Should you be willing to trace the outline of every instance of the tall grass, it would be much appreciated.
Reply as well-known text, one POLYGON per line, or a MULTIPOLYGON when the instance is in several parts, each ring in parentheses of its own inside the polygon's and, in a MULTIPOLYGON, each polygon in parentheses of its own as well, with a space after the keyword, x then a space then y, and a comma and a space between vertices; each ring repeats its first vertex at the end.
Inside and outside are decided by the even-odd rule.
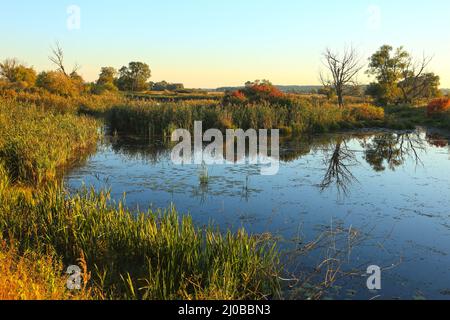
POLYGON ((42 252, 51 247, 67 264, 76 264, 77 258, 84 254, 88 265, 94 268, 93 286, 102 290, 106 298, 135 299, 261 299, 275 296, 278 292, 277 274, 279 270, 278 255, 274 246, 264 239, 248 235, 242 230, 235 234, 228 232, 224 234, 212 227, 196 228, 189 216, 181 216, 172 208, 162 211, 137 213, 128 211, 119 203, 117 208, 108 205, 108 194, 86 191, 71 197, 58 186, 49 186, 27 198, 4 187, 9 182, 3 181, 0 190, 0 229, 5 237, 9 237, 17 241, 20 251, 42 252))
POLYGON ((203 121, 203 127, 224 129, 235 128, 281 129, 286 132, 303 133, 312 133, 323 132, 345 128, 382 125, 384 120, 384 109, 365 104, 351 105, 345 108, 339 108, 322 100, 296 98, 290 106, 267 103, 236 105, 229 105, 225 106, 215 102, 207 103, 203 101, 175 102, 170 103, 144 102, 138 102, 110 108, 107 113, 107 119, 113 130, 143 134, 162 134, 169 135, 173 129, 178 128, 193 130, 194 121, 203 121))
POLYGON ((0 241, 0 300, 61 300, 76 299, 85 300, 92 299, 93 295, 91 290, 84 288, 78 291, 69 291, 66 286, 67 278, 64 274, 64 270, 63 265, 59 258, 50 253, 39 254, 32 251, 27 251, 21 254, 17 250, 13 245, 8 244, 4 241, 0 241))
POLYGON ((81 112, 91 114, 100 114, 104 112, 112 106, 119 105, 128 100, 121 95, 113 93, 107 93, 100 95, 88 94, 69 97, 60 96, 46 91, 33 88, 32 90, 24 91, 22 90, 18 91, 10 89, 4 90, 0 90, 0 99, 7 100, 26 105, 34 105, 48 112, 64 114, 69 113, 75 114, 81 112))
POLYGON ((58 171, 76 161, 96 146, 98 135, 97 130, 98 124, 93 120, 86 117, 80 117, 70 114, 59 114, 49 113, 34 105, 26 105, 6 100, 0 100, 0 159, 10 178, 13 182, 37 185, 46 181, 51 181, 56 178, 58 171))

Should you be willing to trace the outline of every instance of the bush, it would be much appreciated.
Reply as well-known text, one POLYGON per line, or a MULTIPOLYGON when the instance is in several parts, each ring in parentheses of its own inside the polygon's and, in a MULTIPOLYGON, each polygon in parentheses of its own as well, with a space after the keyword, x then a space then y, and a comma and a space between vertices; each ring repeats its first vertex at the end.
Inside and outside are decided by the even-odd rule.
POLYGON ((280 90, 267 81, 259 82, 261 81, 254 81, 256 82, 246 84, 246 87, 240 90, 229 92, 226 93, 223 99, 223 104, 226 105, 232 104, 236 104, 240 105, 248 103, 252 104, 257 103, 262 103, 266 102, 274 104, 287 105, 291 103, 289 96, 280 91, 280 90))
POLYGON ((41 72, 38 76, 36 82, 37 87, 43 88, 51 93, 56 94, 63 96, 67 96, 71 97, 80 94, 80 89, 77 80, 68 77, 61 72, 55 71, 50 71, 48 72, 41 72))
POLYGON ((383 108, 378 107, 368 104, 360 104, 362 105, 351 106, 352 111, 351 112, 357 121, 367 121, 380 120, 384 120, 385 115, 384 110, 383 108))
POLYGON ((450 98, 446 97, 447 98, 441 98, 435 99, 430 102, 427 107, 427 115, 430 117, 438 115, 443 113, 449 110, 450 108, 450 98))

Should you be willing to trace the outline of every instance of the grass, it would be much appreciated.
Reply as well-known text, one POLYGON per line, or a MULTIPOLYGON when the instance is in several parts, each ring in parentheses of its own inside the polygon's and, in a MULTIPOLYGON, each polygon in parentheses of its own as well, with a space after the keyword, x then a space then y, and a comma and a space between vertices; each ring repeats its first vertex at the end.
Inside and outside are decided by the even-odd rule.
POLYGON ((80 256, 85 256, 87 265, 93 267, 94 272, 92 286, 103 292, 105 298, 124 299, 258 299, 276 296, 278 292, 277 275, 279 271, 278 256, 274 246, 264 239, 248 235, 242 230, 235 234, 228 232, 223 234, 212 227, 196 228, 189 216, 180 216, 174 208, 162 211, 137 213, 126 210, 119 202, 118 208, 108 205, 108 194, 86 191, 71 197, 59 187, 49 187, 37 192, 27 199, 3 186, 0 196, 0 231, 18 242, 20 252, 42 252, 51 247, 67 265, 74 264, 80 256))
POLYGON ((450 129, 450 111, 443 112, 430 117, 431 116, 427 116, 427 109, 425 106, 413 107, 406 105, 401 105, 397 106, 389 106, 385 107, 386 119, 386 126, 390 128, 399 129, 412 129, 416 126, 423 126, 441 128, 446 129, 450 129))
POLYGON ((106 192, 97 193, 92 190, 82 190, 77 194, 69 194, 59 182, 58 171, 88 154, 98 137, 96 121, 82 116, 49 112, 44 108, 5 100, 0 103, 0 239, 7 239, 12 246, 1 248, 0 294, 9 299, 219 299, 265 299, 279 296, 279 284, 277 276, 280 271, 279 257, 274 243, 268 238, 256 235, 248 235, 243 229, 236 233, 223 232, 211 226, 196 227, 190 216, 180 214, 173 208, 158 211, 140 212, 129 211, 120 203, 112 205, 106 192), (85 273, 85 290, 81 292, 66 292, 62 266, 74 265, 81 261, 85 273))
POLYGON ((148 102, 143 101, 110 108, 107 112, 108 122, 113 129, 122 132, 134 133, 143 135, 162 134, 169 137, 173 129, 181 128, 193 131, 194 121, 203 121, 203 129, 214 128, 224 129, 237 128, 247 129, 252 128, 281 129, 283 133, 317 133, 343 129, 355 128, 367 126, 382 126, 384 119, 384 112, 382 108, 364 104, 355 104, 344 108, 340 108, 322 101, 308 98, 296 98, 290 106, 286 106, 267 103, 243 105, 224 106, 216 102, 195 101, 160 103, 152 101, 148 102))
POLYGON ((97 129, 98 124, 95 120, 70 114, 55 114, 47 112, 36 106, 23 104, 6 100, 0 100, 0 159, 10 179, 15 183, 38 185, 45 182, 54 180, 62 169, 79 160, 83 155, 95 148, 98 137, 97 129))
POLYGON ((14 246, 6 243, 5 241, 0 241, 0 300, 88 300, 93 298, 92 292, 85 287, 78 291, 69 291, 66 287, 67 276, 63 276, 64 270, 62 262, 53 254, 48 253, 38 254, 32 251, 28 251, 20 254, 14 246))

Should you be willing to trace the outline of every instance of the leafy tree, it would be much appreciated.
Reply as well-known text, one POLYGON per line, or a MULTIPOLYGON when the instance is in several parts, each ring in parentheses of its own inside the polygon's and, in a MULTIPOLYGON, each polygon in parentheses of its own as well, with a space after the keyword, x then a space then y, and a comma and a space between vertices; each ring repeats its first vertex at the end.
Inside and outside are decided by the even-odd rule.
POLYGON ((84 80, 81 75, 80 75, 75 71, 73 71, 69 76, 71 81, 77 92, 78 93, 83 93, 85 92, 87 87, 84 80))
POLYGON ((117 81, 117 84, 120 90, 125 91, 142 91, 147 89, 147 82, 151 75, 151 71, 148 65, 144 63, 140 62, 130 62, 128 67, 124 66, 119 71, 119 77, 117 81))
POLYGON ((375 97, 381 104, 398 103, 411 103, 415 100, 421 98, 434 96, 438 93, 439 77, 432 73, 426 73, 425 71, 431 59, 425 57, 420 61, 415 61, 407 51, 402 47, 395 49, 392 46, 384 45, 375 53, 370 58, 368 74, 375 76, 377 82, 372 84, 368 87, 366 92, 375 97))
POLYGON ((100 72, 99 77, 97 81, 93 87, 93 92, 97 94, 100 94, 107 91, 117 91, 118 89, 115 83, 116 83, 117 78, 116 80, 117 73, 116 69, 112 67, 103 67, 100 72))
POLYGON ((36 72, 33 68, 27 67, 23 65, 18 63, 17 59, 5 59, 0 65, 0 76, 4 78, 10 82, 15 84, 19 83, 25 87, 29 87, 34 86, 37 77, 36 72))
POLYGON ((116 80, 117 73, 116 69, 112 67, 102 67, 101 70, 99 77, 97 81, 97 84, 100 85, 110 84, 114 84, 115 78, 116 80))

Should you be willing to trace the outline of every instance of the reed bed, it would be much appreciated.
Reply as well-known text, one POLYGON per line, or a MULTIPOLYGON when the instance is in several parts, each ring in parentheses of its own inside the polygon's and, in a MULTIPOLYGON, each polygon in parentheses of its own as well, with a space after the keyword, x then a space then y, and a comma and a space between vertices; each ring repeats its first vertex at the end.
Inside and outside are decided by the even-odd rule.
POLYGON ((49 186, 25 198, 20 192, 12 192, 4 175, 0 187, 0 229, 4 236, 16 240, 20 251, 42 252, 52 248, 67 266, 75 263, 81 255, 94 272, 90 285, 97 292, 102 292, 102 298, 127 299, 261 299, 278 296, 279 288, 277 277, 279 270, 279 259, 274 244, 260 237, 248 235, 242 230, 234 234, 230 232, 222 233, 212 227, 196 228, 190 216, 180 216, 174 208, 153 212, 130 212, 120 202, 117 207, 110 206, 106 192, 98 194, 91 190, 86 190, 75 196, 68 195, 60 186, 49 186))
POLYGON ((14 183, 18 183, 38 185, 45 182, 54 180, 61 169, 77 161, 95 147, 98 139, 98 123, 90 118, 68 114, 57 114, 46 112, 41 108, 34 105, 27 105, 7 100, 0 100, 0 160, 7 172, 8 176, 14 183))
POLYGON ((384 124, 384 109, 368 104, 354 104, 344 108, 339 108, 320 99, 306 98, 297 98, 289 105, 280 105, 268 103, 237 105, 225 105, 212 101, 208 104, 203 101, 175 102, 164 103, 152 102, 140 102, 112 107, 106 113, 107 120, 113 130, 124 132, 146 135, 159 134, 170 135, 173 130, 179 128, 193 130, 194 121, 203 121, 203 129, 217 128, 222 130, 236 128, 247 129, 251 128, 260 129, 281 129, 282 133, 318 133, 341 129, 357 128, 367 126, 380 126, 384 124))

